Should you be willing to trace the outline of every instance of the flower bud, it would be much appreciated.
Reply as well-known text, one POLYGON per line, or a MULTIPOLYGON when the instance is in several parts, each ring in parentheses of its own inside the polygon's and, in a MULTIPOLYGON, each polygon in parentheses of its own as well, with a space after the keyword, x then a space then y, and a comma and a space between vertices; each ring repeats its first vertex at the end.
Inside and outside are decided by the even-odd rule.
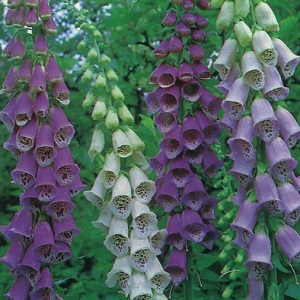
POLYGON ((241 17, 242 18, 246 18, 250 11, 250 1, 248 0, 236 0, 234 1, 235 5, 234 9, 235 11, 235 16, 241 17))
POLYGON ((222 6, 217 18, 216 22, 216 26, 217 30, 221 32, 231 25, 232 21, 233 23, 234 11, 234 3, 229 1, 225 1, 222 6))
POLYGON ((267 3, 263 2, 259 2, 255 9, 256 20, 259 26, 261 26, 263 30, 268 31, 279 31, 279 25, 273 12, 271 8, 267 3))
POLYGON ((119 121, 118 116, 114 107, 110 107, 106 115, 105 124, 105 126, 106 128, 111 130, 117 128, 119 124, 119 121))
POLYGON ((117 81, 118 79, 118 77, 114 70, 110 68, 108 68, 106 72, 106 78, 109 80, 113 81, 117 81))
POLYGON ((219 9, 222 5, 224 2, 224 0, 211 0, 211 8, 214 9, 219 9))
POLYGON ((118 115, 121 120, 125 123, 130 124, 134 122, 134 118, 133 116, 125 104, 121 102, 118 108, 118 115))
POLYGON ((111 62, 111 60, 107 55, 103 54, 101 54, 100 58, 100 62, 102 63, 106 63, 104 64, 109 63, 111 62))
POLYGON ((105 139, 103 131, 99 128, 95 128, 95 130, 94 130, 91 142, 88 152, 89 157, 93 160, 95 156, 103 150, 105 143, 105 139))
POLYGON ((124 132, 129 140, 131 144, 134 151, 144 151, 145 147, 145 145, 144 143, 139 137, 132 129, 128 127, 124 132))
POLYGON ((245 48, 251 43, 252 38, 252 34, 251 30, 248 25, 244 22, 242 21, 238 21, 234 26, 234 30, 237 38, 241 46, 245 48))
POLYGON ((102 101, 97 100, 93 110, 92 115, 93 120, 100 120, 105 117, 106 113, 107 113, 106 104, 102 101))
POLYGON ((111 94, 114 100, 119 101, 123 101, 124 99, 124 95, 120 89, 116 84, 113 84, 111 87, 110 92, 111 90, 111 94))
POLYGON ((82 104, 83 108, 86 109, 93 106, 96 100, 96 98, 92 92, 90 91, 89 91, 84 100, 82 104))
POLYGON ((103 88, 106 87, 107 82, 104 73, 99 73, 99 74, 96 79, 95 83, 95 87, 99 88, 103 88))
POLYGON ((92 79, 93 77, 93 73, 91 69, 89 67, 84 73, 82 77, 82 81, 85 82, 92 79))

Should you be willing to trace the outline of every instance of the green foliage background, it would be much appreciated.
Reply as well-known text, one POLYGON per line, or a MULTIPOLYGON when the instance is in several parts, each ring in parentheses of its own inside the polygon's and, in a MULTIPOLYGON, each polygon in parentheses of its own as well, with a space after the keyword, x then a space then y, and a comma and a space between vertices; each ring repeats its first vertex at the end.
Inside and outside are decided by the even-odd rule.
MULTIPOLYGON (((147 147, 146 153, 149 158, 158 152, 158 144, 161 137, 156 129, 144 103, 145 93, 154 90, 148 83, 148 77, 155 67, 157 62, 152 52, 158 42, 168 34, 161 25, 161 21, 169 7, 169 1, 151 0, 85 0, 80 2, 82 9, 89 10, 89 17, 103 35, 104 40, 107 45, 104 50, 112 59, 112 65, 119 75, 119 85, 125 95, 125 100, 135 117, 137 130, 147 147)), ((80 235, 76 237, 72 245, 73 258, 63 265, 52 266, 57 291, 66 300, 92 300, 101 299, 105 300, 124 299, 117 289, 108 289, 105 284, 106 274, 111 268, 114 258, 103 245, 104 235, 92 226, 91 221, 96 220, 99 214, 81 194, 75 198, 76 208, 74 215, 77 225, 82 230, 80 235)), ((49 47, 54 52, 65 75, 65 79, 71 93, 71 104, 64 110, 77 131, 70 147, 75 161, 80 165, 82 181, 90 188, 97 171, 88 157, 87 152, 95 124, 88 113, 82 109, 82 102, 89 88, 80 82, 82 74, 80 67, 87 53, 77 50, 76 46, 83 38, 83 33, 74 27, 72 16, 67 10, 62 10, 60 1, 50 1, 53 7, 60 33, 49 41, 49 47)), ((193 258, 201 283, 197 279, 196 273, 190 274, 190 286, 194 291, 195 299, 215 300, 222 299, 222 292, 230 285, 235 289, 229 299, 245 299, 247 293, 246 284, 246 270, 240 262, 238 270, 221 276, 221 271, 228 262, 237 260, 238 255, 242 255, 237 248, 230 244, 224 238, 219 240, 210 253, 201 247, 193 247, 193 258)), ((16 162, 12 155, 0 147, 0 225, 5 225, 9 223, 13 215, 19 208, 19 195, 22 191, 11 183, 10 172, 16 167, 16 162)), ((279 37, 299 56, 300 34, 300 5, 298 0, 273 0, 269 1, 280 23, 279 37)), ((234 220, 235 206, 228 201, 235 184, 223 169, 208 185, 210 190, 225 205, 217 207, 215 224, 224 237, 230 234, 229 224, 234 220)), ((276 260, 278 271, 278 284, 275 288, 279 290, 279 299, 300 299, 300 289, 289 267, 279 254, 276 260)), ((210 25, 206 30, 208 37, 203 45, 208 63, 214 51, 220 49, 224 37, 219 35, 214 28, 218 11, 211 10, 202 13, 209 19, 210 25)), ((300 123, 300 72, 299 67, 294 76, 285 83, 291 90, 287 103, 290 110, 300 123)), ((0 263, 0 297, 9 290, 13 280, 6 268, 0 263)), ((2 49, 12 34, 12 30, 3 24, 4 6, 0 2, 0 38, 2 49)), ((225 161, 226 168, 230 161, 223 155, 229 152, 226 143, 225 135, 223 133, 218 151, 225 161)), ((3 82, 11 63, 0 57, 0 83, 3 82)), ((183 287, 173 288, 172 299, 184 299, 185 291, 183 287)), ((10 244, 0 234, 0 258, 5 254, 10 244)), ((0 144, 2 145, 9 135, 5 127, 1 122, 0 127, 0 144)), ((217 95, 214 86, 218 81, 212 68, 213 78, 205 86, 217 95)), ((4 95, 0 95, 0 110, 6 105, 8 100, 4 95)), ((158 209, 161 226, 166 223, 166 216, 158 209)), ((294 158, 300 160, 300 146, 293 151, 294 158)), ((296 266, 295 271, 300 275, 300 267, 296 266)), ((300 165, 295 172, 300 175, 300 165)))

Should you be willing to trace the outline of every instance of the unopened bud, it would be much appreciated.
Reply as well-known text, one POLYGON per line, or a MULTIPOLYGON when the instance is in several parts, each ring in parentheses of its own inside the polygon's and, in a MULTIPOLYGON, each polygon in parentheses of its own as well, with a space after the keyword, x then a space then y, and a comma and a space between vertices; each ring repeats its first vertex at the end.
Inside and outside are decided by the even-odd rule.
POLYGON ((106 115, 105 123, 105 127, 110 130, 115 129, 118 127, 119 123, 118 115, 117 114, 114 107, 110 107, 106 115))
POLYGON ((251 30, 246 23, 242 21, 238 21, 234 26, 234 30, 237 38, 241 46, 245 48, 251 43, 252 39, 252 34, 251 30))
POLYGON ((83 82, 91 80, 93 77, 93 73, 91 69, 89 67, 84 73, 82 77, 82 80, 83 82))
POLYGON ((107 83, 106 78, 104 74, 105 73, 99 73, 99 74, 96 79, 95 84, 96 87, 99 88, 103 88, 105 87, 107 83))
POLYGON ((114 84, 114 85, 111 86, 111 94, 114 100, 118 101, 122 101, 124 100, 124 96, 122 92, 118 86, 114 84))
POLYGON ((119 80, 118 79, 118 77, 114 70, 110 68, 108 68, 106 72, 106 76, 108 80, 115 81, 119 80))
POLYGON ((103 54, 101 54, 100 58, 100 62, 103 63, 110 63, 111 61, 111 60, 107 55, 103 54))
POLYGON ((279 26, 276 18, 271 8, 267 3, 261 2, 255 7, 255 10, 256 20, 259 26, 261 26, 263 30, 268 31, 279 31, 279 26))
POLYGON ((234 285, 233 284, 229 284, 226 288, 222 294, 222 298, 229 299, 231 298, 234 288, 234 285))
POLYGON ((217 30, 221 32, 222 31, 229 27, 232 24, 234 15, 234 3, 229 1, 225 1, 222 6, 217 18, 216 25, 217 30))
POLYGON ((93 110, 92 115, 93 120, 100 120, 105 117, 106 113, 107 113, 106 104, 103 102, 98 100, 95 105, 93 110))
POLYGON ((128 110, 127 106, 123 103, 121 102, 118 108, 118 115, 119 117, 124 123, 129 124, 133 123, 134 122, 134 118, 130 111, 128 110))
POLYGON ((239 17, 246 18, 250 11, 250 4, 249 0, 235 0, 235 15, 239 17))
POLYGON ((87 58, 92 61, 96 59, 98 55, 96 50, 93 48, 91 49, 90 49, 88 53, 87 58))
POLYGON ((96 97, 92 94, 94 93, 89 92, 88 93, 85 98, 82 104, 83 108, 86 109, 93 106, 96 100, 96 97))

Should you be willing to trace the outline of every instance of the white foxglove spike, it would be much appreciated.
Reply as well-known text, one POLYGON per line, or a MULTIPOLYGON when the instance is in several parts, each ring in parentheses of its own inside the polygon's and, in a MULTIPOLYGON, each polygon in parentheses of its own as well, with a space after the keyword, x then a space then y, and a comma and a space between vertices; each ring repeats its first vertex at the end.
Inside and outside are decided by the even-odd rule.
POLYGON ((164 229, 158 230, 158 228, 152 232, 149 238, 150 245, 151 245, 157 255, 161 253, 161 249, 165 244, 165 240, 168 234, 166 229, 164 229))
POLYGON ((105 203, 102 208, 99 216, 97 220, 96 221, 92 221, 93 226, 103 232, 107 232, 112 218, 112 214, 108 206, 108 203, 105 203))
POLYGON ((132 188, 134 192, 134 196, 135 196, 137 200, 143 203, 148 203, 154 195, 156 191, 155 182, 147 179, 147 177, 141 169, 135 166, 130 169, 129 174, 130 183, 132 188))
POLYGON ((132 129, 128 127, 124 132, 129 140, 131 144, 134 151, 144 151, 145 147, 145 145, 144 143, 139 137, 132 129))
POLYGON ((132 162, 136 165, 147 175, 151 173, 152 169, 149 163, 141 151, 134 151, 132 154, 131 158, 132 162))
POLYGON ((137 272, 132 274, 132 288, 130 294, 130 300, 142 300, 140 299, 148 300, 152 300, 156 299, 153 296, 150 285, 146 278, 146 277, 143 273, 137 272))
POLYGON ((104 134, 100 128, 96 128, 93 133, 93 134, 89 150, 88 149, 88 154, 91 159, 92 159, 99 153, 103 150, 105 143, 105 141, 104 134))
POLYGON ((105 188, 109 188, 113 186, 116 179, 119 174, 120 170, 120 165, 121 165, 120 161, 120 157, 116 155, 114 151, 112 151, 107 157, 105 162, 103 168, 100 173, 100 176, 105 187, 105 188))
POLYGON ((124 158, 129 156, 132 154, 133 148, 127 136, 126 136, 124 132, 123 132, 119 129, 115 130, 112 135, 112 140, 113 148, 115 153, 122 158, 124 158))

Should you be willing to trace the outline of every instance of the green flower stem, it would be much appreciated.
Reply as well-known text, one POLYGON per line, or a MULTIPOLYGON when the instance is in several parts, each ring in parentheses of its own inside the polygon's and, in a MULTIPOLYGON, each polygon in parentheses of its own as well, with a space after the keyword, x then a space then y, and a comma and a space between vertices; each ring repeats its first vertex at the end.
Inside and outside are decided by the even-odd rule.
POLYGON ((253 0, 250 0, 250 7, 252 19, 254 24, 253 24, 254 26, 257 25, 255 12, 254 7, 255 4, 253 0))

